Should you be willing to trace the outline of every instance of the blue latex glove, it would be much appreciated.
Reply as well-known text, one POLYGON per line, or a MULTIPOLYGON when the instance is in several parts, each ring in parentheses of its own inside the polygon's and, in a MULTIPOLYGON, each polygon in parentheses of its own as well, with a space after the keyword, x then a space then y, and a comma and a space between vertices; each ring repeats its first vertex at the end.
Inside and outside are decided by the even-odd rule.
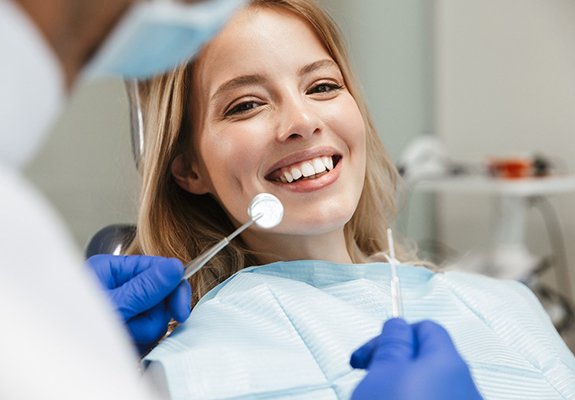
POLYGON ((168 324, 171 319, 182 322, 187 319, 191 311, 191 285, 186 281, 181 281, 184 270, 182 263, 177 259, 151 256, 127 256, 97 255, 88 259, 87 263, 96 274, 120 316, 126 324, 128 331, 141 354, 145 353, 166 333, 168 324))
POLYGON ((482 399, 473 381, 468 367, 457 351, 446 330, 435 322, 425 321, 411 325, 401 319, 390 319, 385 323, 382 334, 368 342, 353 353, 350 363, 355 368, 368 368, 368 373, 355 390, 352 397, 353 400, 383 399, 404 400, 478 400, 482 399))

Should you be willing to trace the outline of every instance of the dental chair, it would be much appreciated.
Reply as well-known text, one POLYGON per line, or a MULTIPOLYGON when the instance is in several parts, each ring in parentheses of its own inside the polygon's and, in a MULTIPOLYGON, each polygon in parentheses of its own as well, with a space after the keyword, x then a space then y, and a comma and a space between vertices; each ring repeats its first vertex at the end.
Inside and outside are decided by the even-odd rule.
POLYGON ((107 254, 120 255, 125 253, 132 240, 134 239, 136 231, 136 226, 128 224, 113 224, 100 229, 90 240, 86 246, 85 253, 86 258, 99 254, 107 254))

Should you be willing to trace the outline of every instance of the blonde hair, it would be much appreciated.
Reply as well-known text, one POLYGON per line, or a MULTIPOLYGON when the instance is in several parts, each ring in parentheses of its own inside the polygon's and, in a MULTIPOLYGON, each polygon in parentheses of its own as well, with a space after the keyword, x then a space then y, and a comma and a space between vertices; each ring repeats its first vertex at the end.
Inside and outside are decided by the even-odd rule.
MULTIPOLYGON (((175 257, 185 261, 190 260, 233 231, 234 227, 219 204, 209 195, 193 195, 178 186, 171 174, 171 165, 176 157, 192 147, 191 134, 197 126, 199 107, 193 104, 194 72, 197 60, 159 77, 139 84, 139 90, 145 116, 145 148, 142 165, 141 207, 139 213, 136 236, 129 252, 175 257)), ((351 71, 348 57, 340 34, 335 24, 328 15, 311 0, 251 0, 249 7, 256 8, 263 7, 287 11, 308 22, 341 70, 346 86, 356 101, 366 126, 367 168, 363 191, 354 215, 344 228, 346 244, 352 260, 357 263, 365 262, 387 249, 386 230, 392 223, 396 214, 395 199, 399 176, 377 134, 370 116, 351 71)), ((254 255, 238 237, 214 258, 205 268, 191 278, 194 291, 194 302, 218 283, 245 267, 259 263, 254 255)), ((405 251, 398 247, 396 253, 400 259, 406 257, 405 251)))

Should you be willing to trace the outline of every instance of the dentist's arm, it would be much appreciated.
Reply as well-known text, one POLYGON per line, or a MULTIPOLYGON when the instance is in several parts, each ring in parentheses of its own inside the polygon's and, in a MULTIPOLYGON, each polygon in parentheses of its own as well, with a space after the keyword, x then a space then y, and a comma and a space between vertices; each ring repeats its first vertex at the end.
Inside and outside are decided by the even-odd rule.
POLYGON ((481 400, 482 398, 472 379, 468 366, 458 353, 446 330, 435 322, 425 321, 411 325, 401 319, 390 319, 385 324, 382 334, 368 342, 353 353, 350 363, 355 368, 363 368, 368 370, 367 375, 354 391, 352 400, 384 399, 405 400, 481 400))
POLYGON ((166 333, 168 324, 171 319, 182 322, 188 318, 191 310, 191 287, 187 281, 181 281, 184 270, 182 263, 177 259, 151 256, 125 256, 97 255, 88 259, 87 263, 96 274, 117 311, 125 323, 133 340, 142 355, 146 352, 166 333))

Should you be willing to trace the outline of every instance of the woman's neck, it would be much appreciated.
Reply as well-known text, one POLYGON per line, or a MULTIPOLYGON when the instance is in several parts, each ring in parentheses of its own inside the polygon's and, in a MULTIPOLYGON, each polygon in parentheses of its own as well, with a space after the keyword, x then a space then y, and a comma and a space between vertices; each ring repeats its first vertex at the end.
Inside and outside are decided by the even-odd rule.
POLYGON ((352 263, 352 261, 345 242, 343 231, 335 231, 324 234, 316 235, 272 235, 264 239, 261 235, 247 235, 243 238, 249 248, 257 252, 257 257, 260 262, 265 263, 269 263, 278 261, 299 260, 305 259, 316 260, 322 260, 347 264, 352 263))

